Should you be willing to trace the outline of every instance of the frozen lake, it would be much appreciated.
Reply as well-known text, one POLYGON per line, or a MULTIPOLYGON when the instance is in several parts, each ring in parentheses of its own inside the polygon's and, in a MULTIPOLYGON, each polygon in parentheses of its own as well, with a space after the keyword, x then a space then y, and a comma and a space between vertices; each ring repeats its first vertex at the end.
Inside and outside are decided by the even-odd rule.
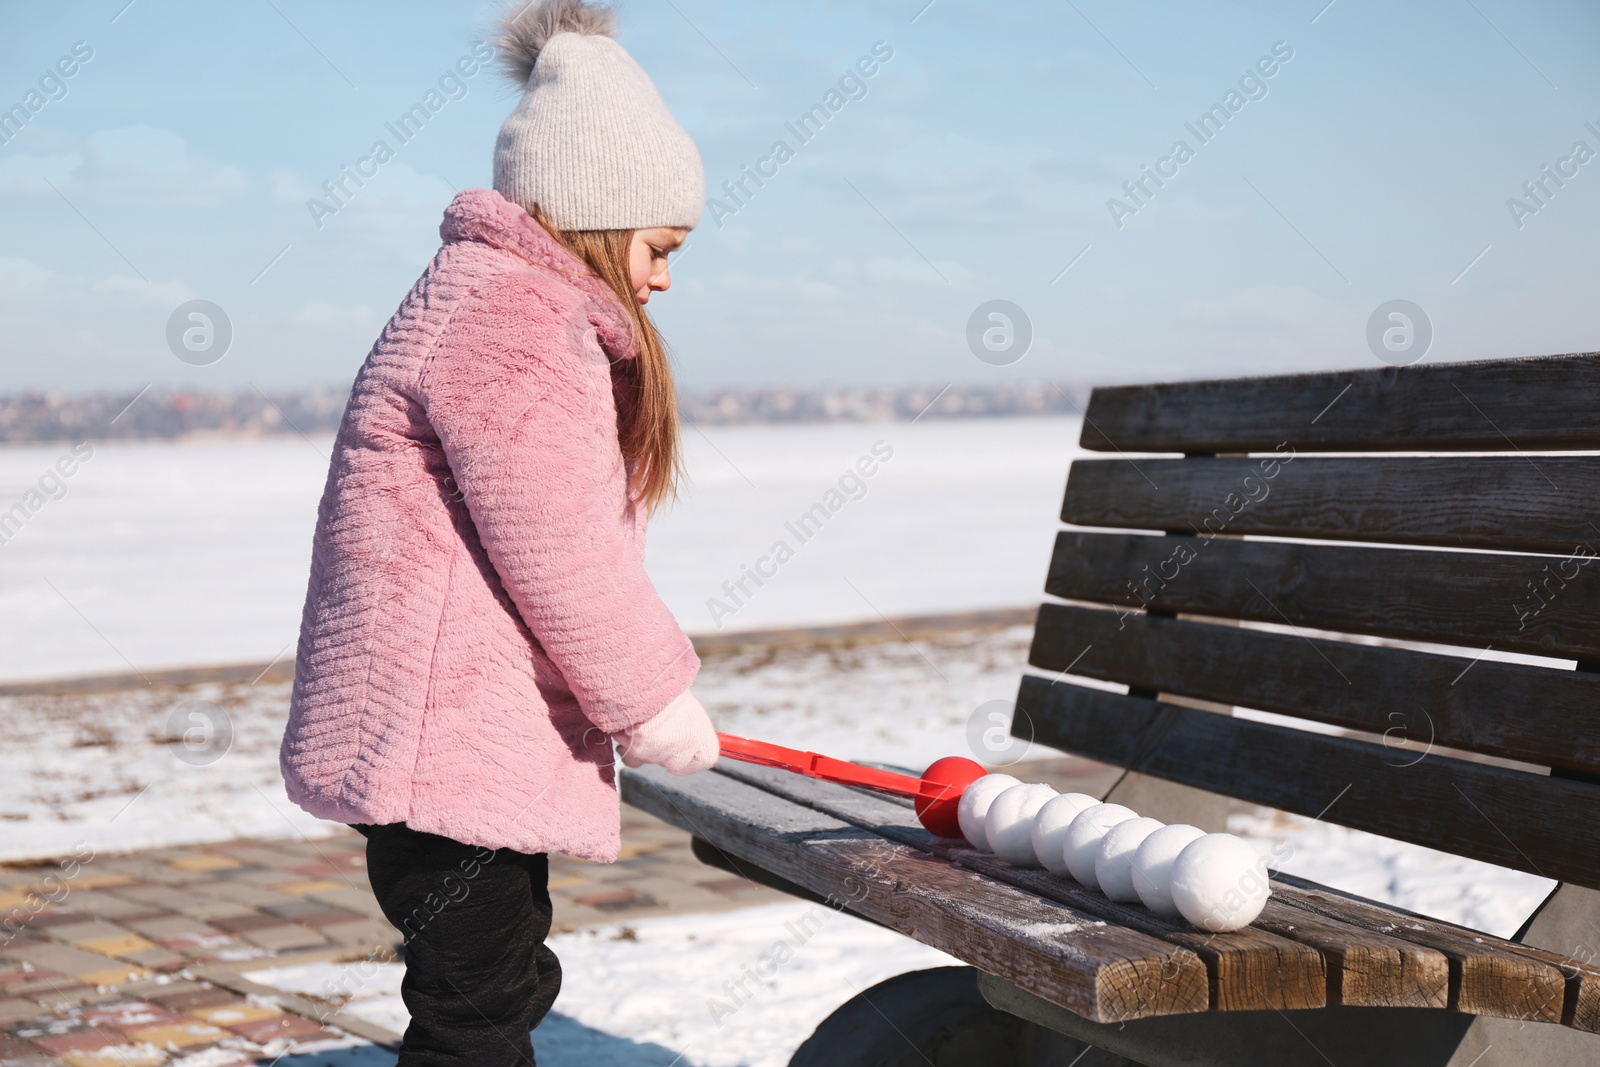
MULTIPOLYGON (((647 567, 686 631, 703 632, 1026 604, 1039 601, 1068 466, 1078 450, 1079 421, 1071 417, 869 424, 843 422, 685 429, 690 482, 681 500, 652 524, 647 567), (724 587, 758 564, 773 577, 731 593, 724 587), (794 555, 783 564, 761 563, 781 540, 794 555), (870 478, 852 473, 861 457, 872 457, 870 478)), ((288 437, 248 441, 96 444, 71 476, 45 482, 50 498, 0 548, 0 679, 12 680, 268 659, 291 653, 304 593, 315 510, 326 474, 329 438, 288 437)), ((0 448, 0 512, 22 500, 70 450, 63 445, 0 448)))

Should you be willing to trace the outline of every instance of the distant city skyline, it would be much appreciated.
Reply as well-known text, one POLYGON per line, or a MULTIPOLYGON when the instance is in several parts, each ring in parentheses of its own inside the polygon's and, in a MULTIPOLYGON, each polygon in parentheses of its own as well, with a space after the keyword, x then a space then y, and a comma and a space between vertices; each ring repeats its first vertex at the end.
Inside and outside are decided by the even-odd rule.
MULTIPOLYGON (((170 392, 148 387, 135 393, 101 392, 87 394, 28 392, 0 396, 0 445, 45 442, 170 439, 198 436, 248 436, 333 433, 339 426, 348 399, 349 389, 319 385, 294 391, 170 392)), ((945 419, 1083 414, 1090 388, 1077 383, 1025 382, 1011 385, 956 384, 875 388, 850 387, 804 388, 781 386, 679 393, 679 412, 693 426, 788 422, 913 422, 945 419)))
MULTIPOLYGON (((1600 9, 1577 1, 1425 0, 1410 4, 1228 2, 1189 8, 1115 3, 631 1, 620 6, 620 34, 701 148, 707 168, 707 213, 673 266, 674 289, 651 302, 687 390, 1140 381, 1600 350, 1593 237, 1600 224, 1600 75, 1592 62, 1600 9)), ((496 4, 477 1, 205 4, 199 0, 94 0, 10 10, 0 55, 0 392, 283 391, 348 383, 382 325, 437 248, 439 215, 458 189, 489 184, 493 137, 517 95, 487 57, 496 4)))

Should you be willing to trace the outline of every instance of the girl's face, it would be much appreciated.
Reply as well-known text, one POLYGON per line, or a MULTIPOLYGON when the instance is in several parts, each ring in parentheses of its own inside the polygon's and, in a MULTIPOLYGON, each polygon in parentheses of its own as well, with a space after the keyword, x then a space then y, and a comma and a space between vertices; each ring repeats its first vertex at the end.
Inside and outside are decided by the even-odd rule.
POLYGON ((630 278, 636 298, 641 305, 647 304, 652 291, 666 291, 671 285, 668 266, 668 253, 680 248, 690 231, 685 227, 657 227, 634 231, 629 251, 630 278))

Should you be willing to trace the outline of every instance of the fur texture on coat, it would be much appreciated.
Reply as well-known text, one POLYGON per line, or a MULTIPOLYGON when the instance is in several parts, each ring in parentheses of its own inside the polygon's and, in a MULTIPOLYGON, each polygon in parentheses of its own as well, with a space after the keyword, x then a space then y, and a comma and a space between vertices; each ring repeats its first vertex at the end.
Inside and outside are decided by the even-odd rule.
POLYGON ((700 664, 642 568, 646 515, 629 502, 609 363, 633 356, 631 323, 610 290, 522 210, 491 190, 474 189, 457 195, 440 226, 444 245, 382 332, 357 378, 337 439, 320 508, 298 648, 290 720, 279 758, 290 798, 313 815, 346 823, 394 823, 472 844, 531 853, 558 851, 609 863, 619 849, 619 815, 609 734, 648 720, 689 687, 700 664))

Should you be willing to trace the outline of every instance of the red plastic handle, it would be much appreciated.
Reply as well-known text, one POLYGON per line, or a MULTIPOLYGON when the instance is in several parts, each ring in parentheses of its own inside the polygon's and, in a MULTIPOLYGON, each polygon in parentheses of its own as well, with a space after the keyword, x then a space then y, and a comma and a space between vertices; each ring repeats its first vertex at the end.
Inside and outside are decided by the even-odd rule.
POLYGON ((919 778, 863 766, 818 754, 724 733, 718 733, 722 755, 747 762, 779 768, 822 780, 865 788, 889 794, 914 798, 926 793, 930 796, 941 795, 949 786, 925 782, 919 778))

